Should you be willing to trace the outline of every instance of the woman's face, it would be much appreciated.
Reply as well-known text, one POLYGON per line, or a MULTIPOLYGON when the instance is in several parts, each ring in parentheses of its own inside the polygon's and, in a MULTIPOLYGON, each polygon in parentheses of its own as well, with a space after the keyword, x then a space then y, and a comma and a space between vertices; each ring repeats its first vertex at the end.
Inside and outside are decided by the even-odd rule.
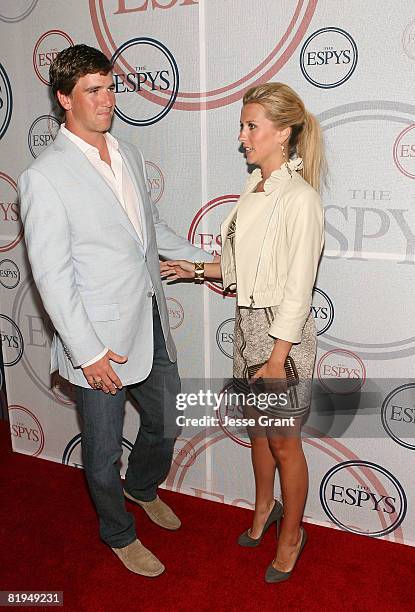
POLYGON ((239 140, 244 148, 248 163, 256 165, 260 167, 266 166, 270 166, 274 169, 279 168, 283 161, 281 143, 284 142, 284 132, 278 129, 272 121, 267 118, 264 107, 257 103, 248 103, 242 107, 241 118, 239 140))

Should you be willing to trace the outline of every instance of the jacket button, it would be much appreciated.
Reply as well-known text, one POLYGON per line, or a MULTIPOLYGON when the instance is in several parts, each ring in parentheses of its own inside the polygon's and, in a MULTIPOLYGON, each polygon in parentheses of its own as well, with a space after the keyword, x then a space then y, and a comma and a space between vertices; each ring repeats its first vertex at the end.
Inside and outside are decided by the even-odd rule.
POLYGON ((153 297, 154 293, 153 291, 148 291, 147 293, 147 297, 153 297))

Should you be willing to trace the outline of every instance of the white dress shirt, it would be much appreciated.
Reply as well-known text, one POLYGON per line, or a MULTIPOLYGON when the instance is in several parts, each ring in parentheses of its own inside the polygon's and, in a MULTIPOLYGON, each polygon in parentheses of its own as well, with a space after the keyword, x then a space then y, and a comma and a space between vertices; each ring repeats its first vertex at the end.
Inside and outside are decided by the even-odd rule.
MULTIPOLYGON (((111 167, 100 158, 98 149, 85 141, 70 131, 62 124, 60 129, 62 133, 74 143, 84 153, 88 160, 101 175, 115 194, 120 204, 126 213, 134 228, 141 242, 143 242, 142 226, 139 203, 139 197, 134 187, 132 180, 119 151, 118 141, 108 132, 104 134, 111 162, 111 167)), ((103 351, 81 366, 83 368, 93 364, 100 359, 108 352, 107 346, 103 351)))

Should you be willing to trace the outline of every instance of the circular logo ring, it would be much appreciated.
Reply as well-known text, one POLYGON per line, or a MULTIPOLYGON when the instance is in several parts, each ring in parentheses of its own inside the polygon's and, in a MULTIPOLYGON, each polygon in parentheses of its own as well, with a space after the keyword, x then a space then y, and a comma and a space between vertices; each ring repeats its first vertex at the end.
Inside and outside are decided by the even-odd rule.
MULTIPOLYGON (((79 433, 72 438, 65 447, 62 458, 62 464, 69 465, 70 460, 72 453, 77 446, 81 443, 82 433, 79 433)), ((122 437, 121 445, 131 452, 133 447, 132 443, 128 440, 126 438, 122 437)))
POLYGON ((3 122, 0 126, 0 139, 4 136, 5 132, 6 132, 10 122, 12 114, 13 102, 12 90, 9 79, 5 70, 0 62, 0 80, 2 79, 5 87, 6 99, 6 108, 7 110, 3 122))
POLYGON ((402 165, 399 159, 398 150, 399 145, 403 137, 409 132, 415 130, 415 124, 412 124, 404 129, 398 136, 394 143, 393 150, 393 157, 396 165, 401 172, 406 176, 411 179, 415 179, 415 174, 411 173, 406 169, 402 165))
MULTIPOLYGON (((235 204, 240 196, 238 195, 225 195, 216 198, 210 201, 199 209, 192 221, 189 229, 187 238, 190 243, 194 245, 195 236, 198 225, 206 214, 221 204, 235 204)), ((228 292, 223 290, 220 285, 210 281, 205 281, 204 285, 212 290, 216 293, 222 296, 235 298, 236 296, 235 292, 228 292)))
MULTIPOLYGON (((0 252, 5 252, 11 250, 20 242, 23 237, 24 231, 24 227, 22 225, 18 234, 15 239, 10 242, 10 243, 0 247, 0 252)), ((11 177, 4 173, 0 171, 0 179, 4 180, 17 192, 17 185, 11 177)))
POLYGON ((328 295, 323 291, 320 289, 316 287, 314 287, 314 292, 316 292, 320 294, 327 302, 329 306, 330 310, 330 314, 329 319, 324 328, 319 331, 317 331, 317 336, 319 336, 325 333, 331 326, 333 322, 334 318, 334 306, 332 301, 328 295))
POLYGON ((219 348, 222 353, 229 358, 233 359, 233 354, 228 353, 222 348, 220 340, 220 332, 224 326, 228 323, 233 321, 234 323, 235 319, 233 318, 228 318, 221 323, 216 332, 216 341, 219 348))
POLYGON ((20 349, 18 354, 16 358, 10 362, 3 361, 4 367, 10 367, 16 365, 20 360, 23 354, 24 350, 24 344, 23 337, 19 328, 15 322, 10 318, 6 315, 0 313, 0 319, 5 319, 17 333, 19 339, 20 345, 20 349))
POLYGON ((144 37, 139 37, 128 40, 116 50, 111 59, 112 64, 116 67, 116 62, 129 47, 144 44, 152 46, 162 52, 168 60, 173 72, 174 82, 172 91, 170 93, 170 98, 166 106, 158 113, 151 118, 142 120, 138 119, 133 119, 121 111, 117 105, 115 107, 115 114, 125 122, 135 126, 146 126, 151 125, 161 120, 172 108, 177 96, 179 85, 179 72, 177 64, 172 54, 167 47, 160 42, 152 38, 144 37))
POLYGON ((382 404, 381 411, 381 421, 384 428, 387 433, 395 442, 404 447, 410 450, 415 450, 415 444, 406 443, 395 434, 391 429, 387 422, 386 415, 386 411, 388 407, 389 403, 393 398, 397 394, 402 391, 410 388, 415 389, 415 383, 408 383, 398 387, 391 392, 387 396, 382 404))
POLYGON ((31 2, 27 8, 20 14, 14 17, 10 17, 3 15, 5 14, 0 13, 0 21, 2 21, 8 23, 15 23, 23 20, 32 12, 36 5, 38 1, 39 0, 31 0, 31 2))
MULTIPOLYGON (((225 106, 241 99, 247 88, 268 81, 283 68, 296 50, 307 30, 317 8, 318 0, 308 0, 306 4, 304 0, 298 0, 293 15, 287 28, 277 44, 262 62, 247 74, 232 83, 207 92, 178 92, 178 99, 173 107, 177 110, 192 111, 208 110, 225 106), (216 99, 207 99, 219 95, 223 96, 216 99)), ((116 44, 112 36, 105 12, 103 0, 89 0, 89 5, 91 18, 96 37, 103 52, 110 56, 116 48, 116 44)), ((165 104, 159 98, 154 96, 153 101, 158 104, 165 104)))
POLYGON ((59 35, 66 39, 70 46, 74 46, 74 42, 72 40, 69 35, 62 31, 57 29, 53 29, 46 32, 39 38, 35 46, 33 53, 33 66, 38 77, 44 85, 51 86, 48 80, 44 79, 37 66, 36 61, 36 57, 37 51, 40 45, 47 36, 55 34, 59 35))
POLYGON ((47 120, 50 125, 50 122, 55 123, 58 127, 59 128, 61 124, 60 123, 57 118, 52 115, 41 115, 33 122, 29 130, 28 137, 28 146, 31 153, 34 158, 38 157, 37 156, 33 150, 32 146, 31 141, 32 134, 35 127, 39 122, 43 120, 47 120))
POLYGON ((398 528, 405 518, 407 510, 407 501, 405 493, 399 481, 386 469, 376 464, 369 461, 359 460, 351 460, 339 464, 330 469, 325 475, 320 484, 320 500, 323 508, 329 518, 341 528, 349 532, 362 535, 361 531, 352 528, 346 525, 336 518, 331 510, 328 506, 326 499, 326 489, 330 478, 339 471, 345 468, 348 469, 352 467, 367 467, 375 471, 379 472, 390 480, 396 488, 400 497, 401 503, 401 509, 395 521, 390 526, 385 529, 367 534, 376 537, 385 536, 398 528))
POLYGON ((39 429, 40 435, 41 436, 39 448, 32 456, 36 457, 40 455, 44 449, 45 441, 45 437, 43 429, 40 422, 37 418, 31 411, 24 407, 16 404, 17 405, 12 405, 8 407, 9 412, 13 410, 20 410, 24 412, 30 416, 35 422, 39 429))
MULTIPOLYGON (((327 110, 319 114, 317 118, 321 125, 323 133, 339 126, 356 122, 372 120, 398 122, 413 125, 413 116, 415 112, 415 105, 389 101, 368 100, 342 105, 327 110), (380 111, 379 115, 373 111, 380 111)), ((351 341, 327 334, 319 340, 319 346, 325 349, 330 349, 339 345, 357 349, 362 358, 378 360, 392 359, 413 355, 415 351, 415 336, 402 340, 383 343, 366 343, 355 341, 351 341), (373 349, 382 349, 378 354, 373 349)))
POLYGON ((347 395, 358 392, 362 387, 366 380, 366 369, 364 364, 361 358, 357 355, 351 351, 344 349, 334 349, 323 354, 320 358, 317 365, 317 375, 320 382, 325 389, 331 393, 334 391, 324 382, 324 378, 321 374, 321 370, 322 362, 330 355, 334 353, 337 354, 342 354, 347 357, 351 357, 355 359, 359 364, 362 370, 362 379, 357 379, 357 383, 355 388, 343 392, 341 391, 336 391, 336 394, 341 395, 347 395))
POLYGON ((339 86, 349 79, 355 70, 358 59, 358 51, 357 46, 353 38, 345 31, 339 28, 333 27, 329 27, 327 28, 322 28, 313 33, 305 42, 301 50, 300 57, 300 67, 304 77, 313 85, 325 89, 333 88, 339 86), (354 53, 354 57, 351 68, 346 75, 334 83, 326 84, 321 83, 312 78, 306 71, 304 67, 304 59, 305 51, 310 42, 317 36, 326 32, 335 32, 341 34, 348 40, 352 47, 354 53))
POLYGON ((16 288, 19 283, 21 278, 20 271, 16 264, 12 260, 8 259, 4 259, 0 261, 0 267, 3 263, 7 262, 12 264, 16 268, 17 272, 17 280, 14 285, 5 285, 1 280, 1 276, 0 279, 0 284, 4 287, 8 289, 12 289, 16 288))

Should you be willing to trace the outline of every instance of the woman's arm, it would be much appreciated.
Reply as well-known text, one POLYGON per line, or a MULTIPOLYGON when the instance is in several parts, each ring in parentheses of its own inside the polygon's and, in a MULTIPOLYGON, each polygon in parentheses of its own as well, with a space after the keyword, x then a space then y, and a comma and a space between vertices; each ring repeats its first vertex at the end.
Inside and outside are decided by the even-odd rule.
MULTIPOLYGON (((176 261, 166 261, 160 263, 160 270, 162 278, 168 278, 169 280, 188 279, 195 279, 195 263, 185 260, 178 260, 176 261)), ((214 280, 218 280, 222 278, 220 261, 204 264, 205 278, 214 280)))

